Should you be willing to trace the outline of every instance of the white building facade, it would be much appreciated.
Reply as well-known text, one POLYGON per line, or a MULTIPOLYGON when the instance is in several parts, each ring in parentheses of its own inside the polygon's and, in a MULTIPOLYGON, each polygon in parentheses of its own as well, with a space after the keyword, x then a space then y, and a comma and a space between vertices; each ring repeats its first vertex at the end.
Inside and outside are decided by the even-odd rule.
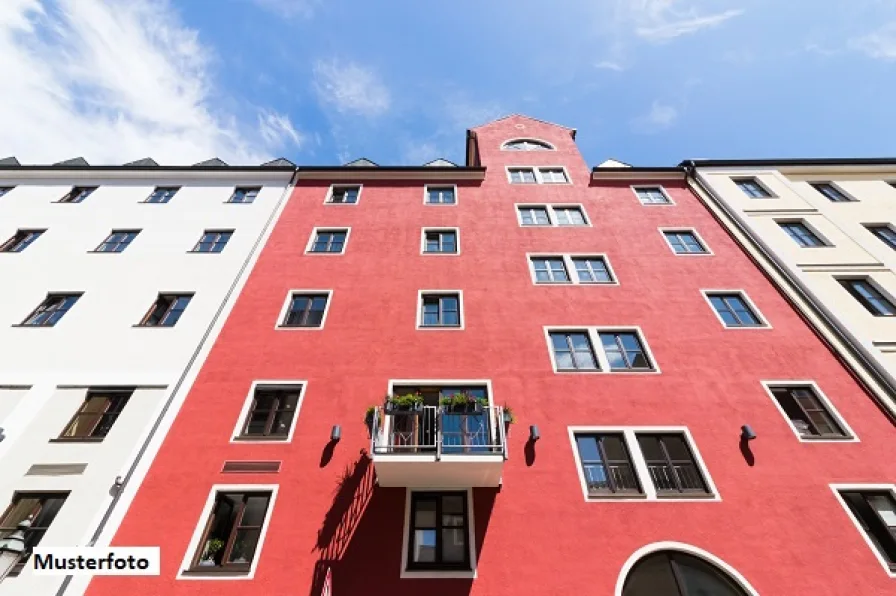
MULTIPOLYGON (((186 389, 204 359, 291 190, 295 166, 282 159, 261 166, 233 167, 214 160, 191 167, 163 167, 146 160, 127 166, 90 167, 82 159, 51 166, 22 166, 9 158, 0 162, 0 280, 4 291, 0 309, 0 489, 0 537, 24 514, 33 517, 33 542, 40 533, 40 546, 86 546, 106 519, 119 483, 125 481, 163 415, 179 405, 172 397, 186 389)), ((27 565, 0 584, 0 596, 55 594, 64 579, 33 575, 27 565)), ((81 593, 73 584, 67 593, 81 593)))

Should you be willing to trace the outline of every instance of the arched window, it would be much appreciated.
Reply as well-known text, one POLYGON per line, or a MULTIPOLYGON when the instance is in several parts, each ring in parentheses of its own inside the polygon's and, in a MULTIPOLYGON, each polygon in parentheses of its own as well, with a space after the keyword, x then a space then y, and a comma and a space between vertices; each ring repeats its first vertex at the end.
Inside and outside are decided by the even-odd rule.
POLYGON ((750 595, 722 570, 701 558, 680 551, 660 550, 645 556, 634 565, 625 580, 622 596, 748 596, 750 595))
POLYGON ((514 140, 508 141, 502 146, 502 150, 521 151, 535 151, 554 150, 554 147, 543 141, 528 139, 518 139, 514 140))

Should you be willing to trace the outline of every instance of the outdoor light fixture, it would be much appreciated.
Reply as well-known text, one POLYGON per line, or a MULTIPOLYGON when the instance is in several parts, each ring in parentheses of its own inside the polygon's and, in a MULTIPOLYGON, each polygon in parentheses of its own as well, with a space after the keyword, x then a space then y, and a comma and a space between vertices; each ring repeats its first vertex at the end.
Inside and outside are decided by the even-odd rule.
POLYGON ((341 429, 340 425, 334 425, 332 428, 330 437, 331 441, 336 442, 341 439, 341 429))
POLYGON ((0 441, 2 441, 5 439, 4 430, 1 426, 0 428, 0 441))
POLYGON ((529 439, 534 442, 539 440, 540 436, 540 433, 537 425, 530 425, 529 439))
POLYGON ((741 428, 741 440, 746 441, 750 441, 757 438, 757 436, 753 430, 750 425, 743 425, 741 428))
POLYGON ((31 525, 31 519, 25 519, 18 524, 16 530, 6 538, 0 542, 0 584, 4 580, 19 561, 25 550, 25 533, 31 525))

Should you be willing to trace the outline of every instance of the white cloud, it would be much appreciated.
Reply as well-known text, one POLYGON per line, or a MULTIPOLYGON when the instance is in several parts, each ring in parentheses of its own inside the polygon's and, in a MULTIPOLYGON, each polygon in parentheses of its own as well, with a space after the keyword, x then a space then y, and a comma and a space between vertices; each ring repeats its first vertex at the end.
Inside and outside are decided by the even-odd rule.
POLYGON ((851 40, 850 45, 853 49, 860 51, 873 58, 889 61, 896 60, 896 22, 891 22, 876 30, 861 37, 851 40))
POLYGON ((288 19, 296 17, 310 18, 313 14, 315 9, 321 0, 252 0, 255 4, 280 16, 288 19))
POLYGON ((613 7, 601 22, 614 41, 612 49, 614 59, 610 61, 618 63, 614 56, 624 53, 627 38, 633 37, 651 42, 662 42, 689 35, 717 26, 742 14, 744 10, 731 8, 719 11, 710 10, 707 5, 712 0, 615 0, 613 7))
POLYGON ((346 62, 336 59, 317 61, 314 67, 314 86, 319 98, 324 104, 331 105, 341 113, 352 113, 368 117, 376 117, 386 112, 390 108, 391 100, 389 91, 373 70, 361 66, 353 62, 346 62))
POLYGON ((743 14, 743 10, 733 9, 711 15, 699 16, 692 10, 689 16, 683 17, 671 11, 659 18, 655 24, 638 26, 635 30, 638 36, 651 41, 664 41, 695 33, 702 30, 715 27, 737 16, 743 14))
POLYGON ((421 141, 419 142, 412 142, 407 144, 404 149, 402 157, 402 162, 409 165, 422 165, 438 158, 443 158, 448 154, 443 146, 431 141, 421 141))
POLYGON ((637 118, 632 122, 633 128, 636 132, 647 134, 655 133, 670 128, 676 121, 679 115, 678 109, 671 105, 663 103, 659 101, 654 101, 649 112, 637 118))
POLYGON ((53 8, 40 0, 5 0, 0 22, 0 78, 10 83, 0 97, 0 146, 5 154, 16 154, 23 163, 47 163, 83 155, 90 163, 121 163, 150 155, 162 164, 194 163, 217 155, 229 163, 258 163, 268 158, 269 140, 281 141, 292 136, 268 137, 250 123, 242 124, 234 116, 215 109, 210 100, 218 95, 207 69, 211 51, 200 42, 197 32, 184 26, 165 0, 124 0, 113 2, 97 0, 59 0, 53 8))
POLYGON ((301 146, 304 141, 303 136, 298 133, 293 126, 288 116, 268 110, 262 110, 258 116, 258 122, 260 134, 269 147, 284 147, 291 144, 297 147, 301 146))
POLYGON ((625 67, 618 62, 610 60, 606 60, 598 62, 593 66, 598 69, 605 69, 620 72, 624 71, 625 67))

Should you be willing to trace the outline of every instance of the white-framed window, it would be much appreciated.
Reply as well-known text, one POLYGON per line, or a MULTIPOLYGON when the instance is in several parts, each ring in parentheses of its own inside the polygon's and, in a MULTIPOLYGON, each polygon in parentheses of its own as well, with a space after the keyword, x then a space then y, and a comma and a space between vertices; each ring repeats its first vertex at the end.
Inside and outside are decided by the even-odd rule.
POLYGON ((426 255, 451 255, 455 256, 460 254, 460 235, 459 228, 423 228, 421 232, 421 254, 426 255))
POLYGON ((827 182, 813 182, 809 183, 811 187, 821 194, 831 202, 857 202, 858 200, 834 183, 829 181, 827 182))
POLYGON ((845 420, 814 381, 784 380, 763 380, 761 384, 781 414, 788 423, 800 442, 858 442, 858 439, 845 420))
POLYGON ((332 184, 329 189, 325 198, 324 204, 343 205, 355 205, 359 203, 363 185, 357 184, 332 184))
POLYGON ((605 254, 527 254, 530 273, 533 283, 537 285, 548 284, 615 285, 619 285, 605 254))
POLYGON ((766 329, 771 327, 743 290, 700 290, 702 294, 721 323, 726 328, 749 329, 766 329))
POLYGON ((570 426, 568 430, 578 475, 585 500, 589 502, 616 500, 656 501, 663 500, 721 500, 705 464, 687 427, 679 426, 570 426))
POLYGON ((304 254, 327 255, 344 255, 351 231, 351 227, 341 228, 319 228, 315 227, 312 231, 304 254))
POLYGON ((675 205, 671 198, 662 186, 657 185, 651 186, 632 186, 631 188, 642 205, 675 205))
POLYGON ((779 226, 796 244, 802 248, 826 247, 831 246, 809 223, 803 220, 775 220, 779 226))
POLYGON ((896 577, 896 484, 829 484, 832 491, 861 536, 890 577, 896 577))
POLYGON ((243 580, 254 578, 279 488, 277 484, 217 484, 212 486, 182 561, 177 579, 226 580, 243 580))
POLYGON ((755 177, 737 177, 732 179, 735 185, 748 197, 752 199, 773 198, 778 198, 770 190, 755 177))
POLYGON ((464 329, 463 304, 463 294, 461 290, 418 290, 417 322, 416 329, 421 330, 425 329, 460 330, 464 329))
POLYGON ((424 185, 424 204, 429 205, 452 206, 457 204, 458 196, 457 186, 445 184, 443 185, 424 185))
POLYGON ((675 255, 682 256, 710 256, 713 254, 706 243, 693 228, 658 228, 667 244, 675 255))
POLYGON ((524 139, 511 139, 502 144, 501 150, 508 151, 550 151, 555 150, 555 147, 548 142, 537 139, 526 138, 524 139))
POLYGON ((472 488, 437 490, 412 489, 408 488, 406 494, 400 578, 476 578, 476 558, 473 493, 472 488))
POLYGON ((323 329, 332 300, 333 290, 294 289, 289 291, 275 326, 276 330, 318 330, 323 329))
POLYGON ((564 166, 507 166, 506 169, 509 183, 514 184, 571 184, 569 174, 564 166))
POLYGON ((143 202, 153 204, 168 203, 180 189, 182 187, 156 187, 150 195, 143 202))
POLYGON ((583 205, 579 204, 515 204, 518 223, 521 227, 549 226, 592 226, 583 205))
POLYGON ((269 443, 273 442, 290 443, 293 436, 307 385, 306 380, 257 380, 252 383, 232 434, 231 443, 269 443))
POLYGON ((660 373, 659 368, 639 327, 635 326, 602 327, 580 326, 545 326, 544 329, 549 355, 554 372, 559 374, 576 373, 660 373))
POLYGON ((261 190, 262 187, 236 187, 227 202, 227 203, 240 204, 253 204, 261 190))

